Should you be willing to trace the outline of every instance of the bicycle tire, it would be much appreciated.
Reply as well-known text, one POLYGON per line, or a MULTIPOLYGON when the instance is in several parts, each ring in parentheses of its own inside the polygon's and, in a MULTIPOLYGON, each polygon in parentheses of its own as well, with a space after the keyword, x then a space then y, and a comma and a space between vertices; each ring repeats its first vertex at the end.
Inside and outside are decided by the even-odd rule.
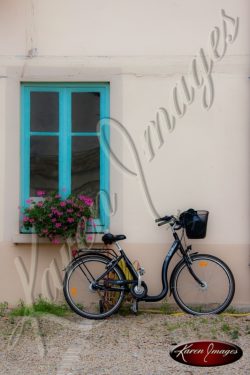
POLYGON ((171 276, 171 287, 175 301, 182 310, 193 315, 214 314, 218 314, 224 311, 230 304, 234 296, 235 290, 235 283, 233 275, 229 267, 220 259, 214 256, 206 254, 190 254, 190 256, 192 263, 191 267, 195 273, 204 283, 203 287, 199 284, 189 272, 186 262, 183 260, 177 264, 171 276))
POLYGON ((105 284, 107 288, 103 291, 91 289, 91 282, 103 273, 106 269, 105 267, 110 263, 111 259, 107 256, 95 255, 84 255, 74 260, 68 265, 63 282, 63 292, 67 303, 74 312, 83 317, 97 320, 106 318, 117 312, 124 298, 125 291, 108 291, 108 281, 110 278, 114 277, 118 280, 125 280, 125 276, 119 266, 115 266, 105 279, 100 281, 103 285, 105 284), (86 266, 89 272, 86 271, 86 266), (94 311, 90 311, 91 308, 94 311), (85 275, 83 272, 84 268, 85 275))

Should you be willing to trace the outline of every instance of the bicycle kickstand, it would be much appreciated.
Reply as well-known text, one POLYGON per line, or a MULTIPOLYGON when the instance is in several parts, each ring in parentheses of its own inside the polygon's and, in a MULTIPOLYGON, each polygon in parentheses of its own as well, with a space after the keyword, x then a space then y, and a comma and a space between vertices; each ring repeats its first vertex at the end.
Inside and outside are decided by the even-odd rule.
POLYGON ((138 312, 138 300, 134 299, 133 298, 133 302, 130 308, 131 311, 135 314, 139 313, 138 312))

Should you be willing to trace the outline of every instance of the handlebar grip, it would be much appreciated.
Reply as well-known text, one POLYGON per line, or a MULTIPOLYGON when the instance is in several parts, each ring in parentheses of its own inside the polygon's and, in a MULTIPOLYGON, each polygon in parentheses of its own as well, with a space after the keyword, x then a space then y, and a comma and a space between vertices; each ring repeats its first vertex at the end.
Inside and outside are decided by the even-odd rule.
POLYGON ((155 221, 156 223, 162 221, 169 222, 172 218, 172 216, 166 216, 168 215, 165 216, 161 218, 155 219, 155 221))
POLYGON ((160 226, 167 224, 167 222, 165 221, 160 223, 157 225, 160 226))
POLYGON ((155 219, 155 221, 156 223, 162 221, 164 219, 160 218, 157 218, 159 219, 155 219))

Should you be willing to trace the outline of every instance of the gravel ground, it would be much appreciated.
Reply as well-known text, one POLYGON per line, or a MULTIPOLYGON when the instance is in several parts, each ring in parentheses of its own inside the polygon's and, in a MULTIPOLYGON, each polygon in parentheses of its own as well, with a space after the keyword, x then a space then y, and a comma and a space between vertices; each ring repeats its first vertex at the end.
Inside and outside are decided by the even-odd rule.
POLYGON ((221 316, 195 317, 187 315, 166 315, 142 313, 138 316, 130 315, 116 315, 104 321, 99 322, 83 319, 75 315, 64 318, 48 315, 41 316, 34 318, 0 318, 0 374, 7 375, 32 375, 36 374, 65 375, 133 375, 166 375, 167 373, 189 375, 225 374, 250 375, 250 316, 238 317, 221 316), (239 345, 243 351, 243 357, 238 361, 232 364, 224 366, 207 368, 193 367, 177 363, 170 357, 169 352, 176 344, 203 339, 210 339, 227 341, 239 345))

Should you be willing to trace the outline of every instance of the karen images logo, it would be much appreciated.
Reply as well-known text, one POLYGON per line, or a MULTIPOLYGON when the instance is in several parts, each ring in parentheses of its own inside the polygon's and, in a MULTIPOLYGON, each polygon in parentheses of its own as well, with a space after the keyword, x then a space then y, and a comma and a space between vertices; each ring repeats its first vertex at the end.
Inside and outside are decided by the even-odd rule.
POLYGON ((240 359, 243 354, 242 349, 236 345, 227 342, 217 341, 198 341, 179 345, 170 352, 170 356, 176 361, 180 363, 192 366, 208 367, 215 366, 220 366, 229 364, 234 362, 240 359))

